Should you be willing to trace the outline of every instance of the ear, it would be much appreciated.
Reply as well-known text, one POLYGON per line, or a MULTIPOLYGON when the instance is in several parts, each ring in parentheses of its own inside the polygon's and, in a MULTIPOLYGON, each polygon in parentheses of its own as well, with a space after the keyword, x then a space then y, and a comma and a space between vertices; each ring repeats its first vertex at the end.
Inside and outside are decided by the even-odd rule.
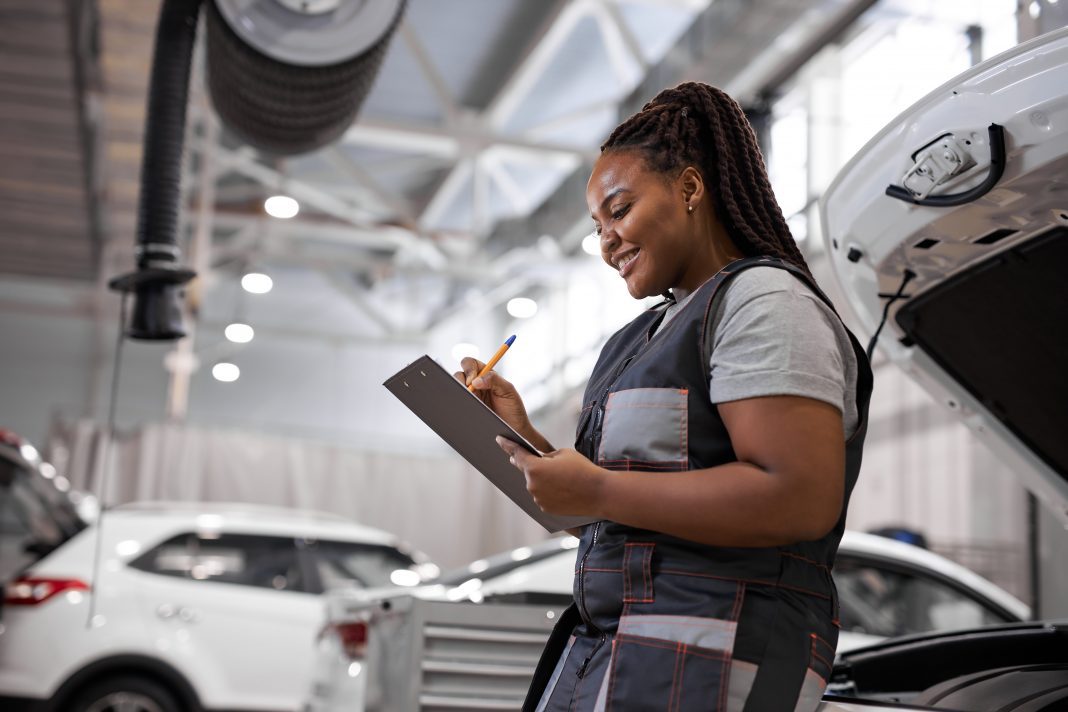
POLYGON ((704 182, 700 172, 693 166, 688 166, 682 170, 677 179, 677 185, 686 204, 692 205, 694 210, 697 210, 704 198, 705 192, 704 182))

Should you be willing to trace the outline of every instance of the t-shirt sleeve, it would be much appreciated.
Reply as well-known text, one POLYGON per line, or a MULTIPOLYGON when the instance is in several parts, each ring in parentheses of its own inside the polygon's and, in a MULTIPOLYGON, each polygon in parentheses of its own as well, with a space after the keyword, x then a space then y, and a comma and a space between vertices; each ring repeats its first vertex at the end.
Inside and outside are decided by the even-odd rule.
POLYGON ((811 290, 790 274, 780 269, 755 267, 738 274, 723 293, 708 325, 712 349, 710 367, 710 396, 713 404, 761 396, 788 395, 808 397, 829 403, 844 412, 845 368, 833 324, 838 318, 811 290))

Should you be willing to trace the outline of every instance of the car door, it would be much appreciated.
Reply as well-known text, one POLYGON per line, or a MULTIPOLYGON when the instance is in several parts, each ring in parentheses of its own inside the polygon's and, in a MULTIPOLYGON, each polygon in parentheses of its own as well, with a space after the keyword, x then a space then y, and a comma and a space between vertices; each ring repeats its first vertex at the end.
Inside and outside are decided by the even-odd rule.
POLYGON ((835 563, 834 576, 840 599, 841 632, 860 634, 878 639, 906 635, 971 628, 1020 620, 993 601, 951 579, 900 562, 871 557, 860 557, 843 555, 835 563))
POLYGON ((303 570, 294 541, 291 537, 236 534, 186 533, 167 540, 132 564, 144 573, 140 594, 156 637, 156 647, 197 679, 191 680, 205 706, 249 709, 297 709, 310 679, 315 637, 323 616, 321 598, 307 589, 307 572, 303 570))

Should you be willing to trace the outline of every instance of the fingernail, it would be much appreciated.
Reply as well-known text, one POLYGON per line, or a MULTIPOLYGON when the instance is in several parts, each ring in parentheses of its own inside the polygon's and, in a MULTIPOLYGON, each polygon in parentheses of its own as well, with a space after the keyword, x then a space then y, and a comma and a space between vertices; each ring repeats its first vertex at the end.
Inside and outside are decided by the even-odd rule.
POLYGON ((500 436, 496 436, 495 438, 495 442, 499 445, 501 445, 502 444, 504 439, 500 436))

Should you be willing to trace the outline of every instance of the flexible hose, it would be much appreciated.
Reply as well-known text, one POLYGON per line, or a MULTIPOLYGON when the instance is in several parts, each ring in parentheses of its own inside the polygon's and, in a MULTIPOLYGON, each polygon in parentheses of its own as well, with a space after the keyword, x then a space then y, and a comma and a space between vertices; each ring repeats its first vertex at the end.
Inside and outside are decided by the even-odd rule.
POLYGON ((177 236, 181 176, 189 77, 201 0, 164 0, 157 29, 150 84, 142 161, 137 230, 138 268, 159 267, 166 268, 177 264, 179 256, 177 236))

